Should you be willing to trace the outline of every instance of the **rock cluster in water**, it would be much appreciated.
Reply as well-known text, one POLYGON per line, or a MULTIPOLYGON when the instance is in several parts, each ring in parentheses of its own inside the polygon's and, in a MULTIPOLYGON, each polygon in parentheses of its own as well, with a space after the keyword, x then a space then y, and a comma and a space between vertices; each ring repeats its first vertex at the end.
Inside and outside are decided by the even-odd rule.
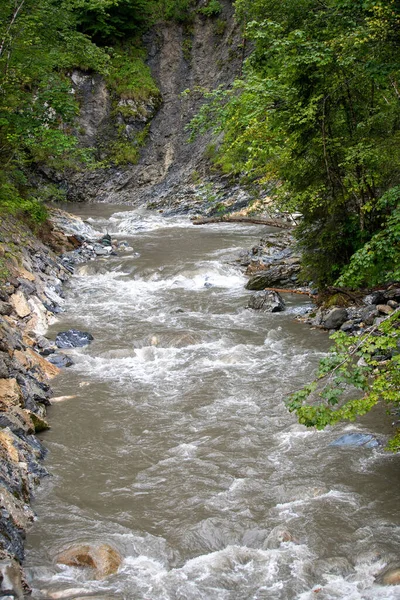
POLYGON ((394 312, 400 305, 400 288, 397 283, 390 286, 386 289, 376 290, 366 295, 354 298, 348 297, 348 306, 344 307, 321 307, 307 317, 306 321, 313 326, 320 327, 327 330, 340 330, 352 334, 360 334, 368 327, 375 325, 379 325, 386 317, 394 312))

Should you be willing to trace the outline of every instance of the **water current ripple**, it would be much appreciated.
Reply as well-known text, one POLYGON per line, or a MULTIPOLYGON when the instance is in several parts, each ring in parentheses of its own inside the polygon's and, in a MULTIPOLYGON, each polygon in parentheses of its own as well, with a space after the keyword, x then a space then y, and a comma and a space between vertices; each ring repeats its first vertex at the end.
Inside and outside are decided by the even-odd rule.
POLYGON ((233 260, 241 248, 251 247, 266 228, 235 225, 220 225, 192 228, 188 219, 167 219, 157 214, 92 206, 77 210, 90 212, 90 224, 97 229, 128 240, 133 252, 83 265, 68 285, 65 309, 48 335, 72 327, 89 330, 95 337, 91 346, 70 351, 75 364, 58 378, 54 395, 71 397, 50 408, 51 430, 43 438, 50 451, 47 466, 53 475, 38 491, 36 507, 39 516, 29 535, 26 565, 35 598, 111 598, 133 600, 400 600, 400 588, 378 586, 373 578, 387 563, 399 557, 400 533, 398 514, 399 475, 396 460, 380 450, 333 448, 328 444, 345 431, 374 429, 381 418, 324 432, 309 431, 297 423, 282 404, 286 394, 304 384, 329 346, 326 335, 293 321, 293 316, 304 309, 305 299, 289 297, 287 311, 281 314, 260 314, 245 309, 249 292, 244 290, 244 276, 233 260), (90 570, 54 564, 54 558, 61 548, 74 543, 110 543, 124 558, 117 574, 97 581, 90 570))

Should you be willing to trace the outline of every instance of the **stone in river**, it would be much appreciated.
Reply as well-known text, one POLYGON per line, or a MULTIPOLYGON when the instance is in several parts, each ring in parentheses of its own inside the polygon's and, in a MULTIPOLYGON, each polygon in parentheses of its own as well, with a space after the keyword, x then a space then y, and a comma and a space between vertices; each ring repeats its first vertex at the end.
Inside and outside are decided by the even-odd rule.
POLYGON ((72 329, 67 331, 59 333, 56 338, 55 342, 58 348, 70 348, 81 347, 86 345, 90 343, 94 338, 90 333, 72 329))
POLYGON ((72 359, 68 356, 64 354, 57 354, 53 353, 47 357, 47 360, 59 368, 65 368, 73 365, 74 364, 72 359))
POLYGON ((272 291, 261 291, 252 295, 248 303, 248 308, 256 310, 261 310, 265 312, 282 312, 285 308, 285 304, 281 296, 278 292, 272 291))
POLYGON ((389 586, 400 585, 400 567, 388 567, 383 571, 376 577, 376 582, 382 585, 389 586))
POLYGON ((330 443, 329 446, 338 446, 357 447, 372 448, 377 447, 381 445, 379 441, 371 434, 366 434, 355 432, 352 433, 344 434, 336 440, 330 443))
POLYGON ((59 554, 56 560, 57 563, 78 567, 89 567, 95 569, 97 579, 103 579, 117 572, 122 562, 122 557, 114 548, 107 544, 102 544, 98 546, 87 544, 78 544, 67 549, 59 554))

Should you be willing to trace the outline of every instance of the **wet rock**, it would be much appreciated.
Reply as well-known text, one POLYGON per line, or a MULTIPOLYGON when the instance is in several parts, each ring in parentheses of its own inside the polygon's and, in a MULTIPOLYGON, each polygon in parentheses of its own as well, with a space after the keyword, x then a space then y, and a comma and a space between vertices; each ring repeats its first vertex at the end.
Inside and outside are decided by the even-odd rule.
POLYGON ((9 559, 11 560, 4 560, 0 561, 0 583, 1 599, 8 595, 11 598, 19 600, 23 600, 24 596, 24 591, 22 582, 21 569, 20 565, 16 561, 9 559))
POLYGON ((328 313, 323 319, 321 325, 326 329, 338 329, 347 321, 348 317, 348 311, 344 308, 334 308, 328 312, 328 313))
POLYGON ((69 348, 82 347, 90 343, 94 338, 90 333, 72 329, 67 331, 59 333, 56 338, 56 344, 58 348, 69 348))
POLYGON ((121 556, 114 548, 107 544, 103 544, 98 546, 86 544, 71 547, 60 553, 56 558, 56 563, 63 564, 70 566, 83 567, 89 567, 95 569, 97 579, 102 579, 117 572, 121 564, 122 560, 121 556))
POLYGON ((69 367, 73 365, 74 363, 72 359, 68 356, 64 354, 60 354, 54 353, 55 354, 50 354, 47 358, 48 361, 60 369, 69 367))
POLYGON ((389 586, 400 585, 400 566, 393 567, 389 566, 376 577, 376 582, 382 585, 389 586))
POLYGON ((280 547, 282 543, 291 542, 298 543, 291 532, 287 528, 283 526, 278 526, 273 528, 269 534, 263 545, 264 549, 276 549, 280 547))
POLYGON ((349 433, 343 435, 336 440, 330 443, 329 446, 336 446, 359 447, 372 448, 377 447, 381 445, 377 438, 370 434, 366 434, 355 432, 349 433))
POLYGON ((256 310, 261 310, 265 312, 282 312, 285 308, 285 303, 281 296, 278 292, 270 291, 261 291, 252 295, 248 302, 248 308, 256 310))
POLYGON ((22 291, 18 291, 12 295, 10 299, 10 302, 16 313, 21 319, 31 314, 31 310, 25 297, 22 291))
POLYGON ((47 405, 49 405, 49 399, 51 394, 49 386, 46 382, 37 381, 30 373, 17 374, 17 381, 20 387, 25 405, 25 406, 31 410, 33 409, 28 405, 30 401, 47 405))
POLYGON ((35 413, 31 412, 30 411, 29 415, 34 426, 34 432, 37 433, 50 429, 50 426, 47 421, 40 416, 35 413))
POLYGON ((293 283, 297 278, 297 274, 300 270, 300 266, 296 264, 290 265, 280 264, 261 271, 251 276, 245 287, 249 290, 262 290, 267 287, 293 287, 293 283))
POLYGON ((328 581, 329 581, 330 576, 342 577, 346 577, 352 573, 354 569, 346 557, 332 557, 327 559, 320 559, 313 562, 310 567, 311 572, 313 576, 319 579, 323 577, 328 581))
POLYGON ((9 428, 14 434, 19 436, 22 434, 30 434, 34 433, 34 427, 33 422, 30 417, 28 413, 19 407, 15 407, 5 412, 0 412, 0 428, 9 428))

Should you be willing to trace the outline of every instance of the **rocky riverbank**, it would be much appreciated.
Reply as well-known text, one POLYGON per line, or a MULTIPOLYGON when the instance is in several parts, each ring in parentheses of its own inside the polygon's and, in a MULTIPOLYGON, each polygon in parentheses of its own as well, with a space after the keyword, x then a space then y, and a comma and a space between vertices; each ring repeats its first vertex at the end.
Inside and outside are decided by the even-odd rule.
POLYGON ((290 231, 279 231, 266 234, 259 243, 249 250, 242 252, 237 261, 246 269, 245 274, 250 276, 245 289, 257 292, 249 298, 248 308, 273 312, 283 311, 285 307, 284 299, 280 293, 287 291, 309 295, 317 304, 305 315, 296 318, 310 325, 333 332, 339 330, 351 334, 361 335, 367 328, 380 324, 389 315, 400 306, 400 284, 394 283, 382 289, 352 291, 333 287, 320 294, 310 286, 298 284, 301 267, 301 255, 296 249, 295 241, 290 231))
POLYGON ((79 219, 58 210, 52 210, 49 222, 35 233, 25 224, 10 217, 2 221, 0 228, 0 457, 0 597, 22 598, 28 590, 20 565, 24 557, 24 542, 26 529, 35 517, 30 505, 35 486, 48 474, 41 462, 46 452, 37 434, 49 428, 46 418, 46 408, 51 402, 50 382, 60 371, 59 367, 68 366, 65 356, 58 349, 64 347, 60 342, 55 344, 43 337, 55 314, 63 310, 63 285, 74 271, 74 265, 100 256, 105 257, 116 251, 119 245, 106 235, 99 238, 99 234, 79 219))

